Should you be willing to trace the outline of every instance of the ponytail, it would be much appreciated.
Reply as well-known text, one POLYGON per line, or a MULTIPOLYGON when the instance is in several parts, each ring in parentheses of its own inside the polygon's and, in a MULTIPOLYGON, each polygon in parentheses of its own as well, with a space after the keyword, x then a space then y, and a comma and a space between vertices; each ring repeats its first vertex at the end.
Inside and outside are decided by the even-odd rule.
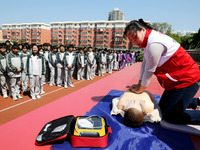
POLYGON ((140 31, 143 29, 141 28, 149 29, 153 29, 153 27, 148 23, 143 21, 143 19, 139 19, 138 21, 136 20, 130 21, 125 28, 124 35, 125 38, 127 36, 127 32, 131 30, 131 31, 136 32, 136 31, 140 31))

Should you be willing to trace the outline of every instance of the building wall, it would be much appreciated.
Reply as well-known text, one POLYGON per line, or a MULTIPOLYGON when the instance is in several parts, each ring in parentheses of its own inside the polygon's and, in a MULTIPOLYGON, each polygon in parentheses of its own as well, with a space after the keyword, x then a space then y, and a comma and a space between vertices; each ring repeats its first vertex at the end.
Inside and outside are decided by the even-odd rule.
POLYGON ((115 8, 115 9, 110 12, 109 11, 108 21, 113 21, 120 20, 124 20, 124 13, 122 12, 117 8, 115 8))
POLYGON ((83 21, 79 22, 54 22, 50 23, 51 27, 51 43, 54 44, 65 44, 63 45, 69 44, 73 44, 77 46, 90 46, 100 48, 110 48, 118 50, 119 49, 129 49, 130 46, 137 47, 137 46, 131 44, 128 40, 128 39, 124 40, 123 35, 124 29, 126 25, 129 21, 83 21))
POLYGON ((65 45, 69 44, 73 44, 76 46, 90 46, 98 48, 110 48, 115 50, 128 49, 132 47, 138 48, 126 39, 123 38, 123 33, 126 26, 129 21, 83 21, 75 22, 69 21, 67 22, 54 22, 50 23, 50 25, 42 23, 32 23, 26 24, 28 23, 18 24, 2 24, 3 40, 14 40, 18 42, 27 42, 31 44, 34 43, 38 44, 49 43, 56 45, 60 45, 61 44, 65 45))
POLYGON ((1 29, 0 27, 0 41, 4 40, 3 39, 2 27, 1 29))
POLYGON ((22 24, 3 24, 2 26, 3 34, 3 38, 4 40, 8 40, 12 41, 12 40, 16 41, 20 43, 23 42, 27 42, 31 44, 34 43, 38 44, 42 44, 46 42, 50 43, 51 39, 50 34, 51 36, 50 25, 41 23, 34 23, 28 24, 24 23, 22 24))

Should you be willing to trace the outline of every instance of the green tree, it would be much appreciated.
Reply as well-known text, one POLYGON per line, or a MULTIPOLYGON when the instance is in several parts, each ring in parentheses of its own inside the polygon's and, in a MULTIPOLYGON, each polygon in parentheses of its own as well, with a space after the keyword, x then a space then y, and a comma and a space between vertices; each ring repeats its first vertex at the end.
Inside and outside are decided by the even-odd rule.
POLYGON ((172 31, 172 26, 166 23, 167 22, 161 23, 160 23, 154 22, 156 23, 152 23, 152 27, 156 30, 165 34, 170 35, 172 31))
POLYGON ((27 41, 25 39, 21 39, 20 38, 19 43, 25 43, 27 41))
POLYGON ((181 37, 177 34, 170 34, 169 36, 175 40, 179 43, 181 44, 181 37))
POLYGON ((193 34, 192 38, 191 47, 192 48, 196 49, 194 48, 200 48, 200 29, 199 27, 198 33, 193 34))
POLYGON ((184 49, 188 50, 186 49, 190 49, 192 40, 192 37, 188 36, 182 36, 181 39, 181 45, 184 49))

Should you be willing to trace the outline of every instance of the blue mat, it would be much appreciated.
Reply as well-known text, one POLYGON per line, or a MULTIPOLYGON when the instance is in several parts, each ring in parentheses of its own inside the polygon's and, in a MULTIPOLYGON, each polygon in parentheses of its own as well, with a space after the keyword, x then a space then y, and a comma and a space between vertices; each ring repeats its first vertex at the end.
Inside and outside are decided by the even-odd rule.
MULTIPOLYGON (((134 128, 126 127, 124 124, 123 119, 120 115, 116 116, 111 116, 110 113, 112 106, 112 99, 119 96, 124 93, 124 91, 112 90, 105 96, 105 97, 88 112, 84 115, 90 116, 91 115, 97 115, 104 116, 107 120, 108 125, 111 126, 113 134, 109 135, 108 142, 108 146, 105 148, 73 148, 69 142, 65 141, 64 143, 58 144, 54 144, 51 148, 51 149, 56 150, 87 150, 93 149, 92 150, 98 149, 97 150, 101 149, 114 150, 150 150, 148 149, 157 150, 171 150, 169 149, 176 150, 194 150, 194 147, 192 142, 188 134, 183 133, 169 130, 162 128, 159 124, 159 123, 154 124, 150 123, 144 123, 144 126, 143 126, 139 128, 134 128)), ((157 95, 154 95, 154 98, 159 101, 161 96, 157 95)))

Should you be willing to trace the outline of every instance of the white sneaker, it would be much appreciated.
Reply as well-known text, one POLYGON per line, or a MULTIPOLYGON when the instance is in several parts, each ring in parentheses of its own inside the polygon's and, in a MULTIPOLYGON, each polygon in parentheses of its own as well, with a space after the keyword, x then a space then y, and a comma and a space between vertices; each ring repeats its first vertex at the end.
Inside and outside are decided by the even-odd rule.
POLYGON ((2 96, 4 97, 2 98, 8 98, 7 94, 6 94, 2 96))
POLYGON ((49 84, 49 86, 53 86, 53 84, 49 84))
POLYGON ((41 94, 44 94, 45 92, 46 91, 41 91, 40 95, 41 94))
POLYGON ((61 87, 61 85, 57 85, 57 87, 61 87))
POLYGON ((17 97, 15 96, 13 96, 13 100, 16 101, 17 99, 17 97))
POLYGON ((42 97, 39 95, 37 95, 36 98, 40 99, 42 97))
POLYGON ((36 97, 34 96, 32 96, 32 100, 36 100, 36 97))
POLYGON ((69 84, 70 87, 74 87, 74 85, 73 84, 69 84))
POLYGON ((68 86, 66 85, 64 85, 64 88, 68 88, 68 86))
POLYGON ((18 95, 16 96, 20 99, 24 98, 20 95, 18 95))

